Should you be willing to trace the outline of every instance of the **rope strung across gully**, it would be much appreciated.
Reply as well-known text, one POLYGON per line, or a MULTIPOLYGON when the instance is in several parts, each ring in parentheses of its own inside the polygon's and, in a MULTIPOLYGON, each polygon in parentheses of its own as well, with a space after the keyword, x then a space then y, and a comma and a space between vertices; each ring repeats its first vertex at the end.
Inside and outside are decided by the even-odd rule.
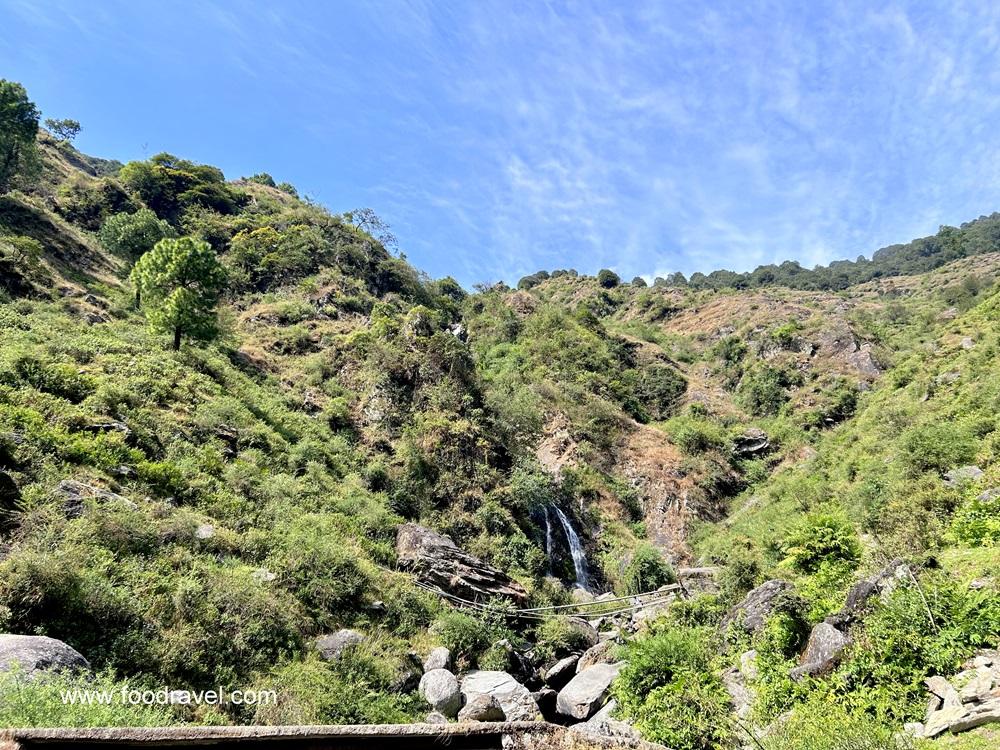
MULTIPOLYGON (((676 584, 656 591, 645 592, 632 596, 611 598, 565 605, 557 605, 509 610, 509 614, 523 619, 542 620, 552 617, 577 617, 590 615, 607 616, 627 613, 666 603, 672 600, 676 591, 686 593, 681 585, 676 584), (630 601, 630 605, 607 611, 577 611, 567 612, 561 610, 603 606, 626 600, 630 601), (652 597, 644 600, 643 597, 652 597)), ((444 591, 439 588, 414 580, 415 585, 423 590, 436 594, 460 606, 482 612, 495 612, 493 608, 480 602, 472 601, 444 591)))

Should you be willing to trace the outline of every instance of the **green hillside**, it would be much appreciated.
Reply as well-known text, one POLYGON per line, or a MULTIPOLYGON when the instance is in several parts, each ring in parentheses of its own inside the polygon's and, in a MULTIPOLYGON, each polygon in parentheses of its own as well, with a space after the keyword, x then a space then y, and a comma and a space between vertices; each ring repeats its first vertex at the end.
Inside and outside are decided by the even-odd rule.
MULTIPOLYGON (((674 582, 683 568, 714 567, 714 582, 621 635, 617 653, 628 664, 613 688, 621 718, 674 749, 740 746, 756 726, 766 747, 834 748, 844 737, 868 737, 879 748, 897 747, 903 723, 924 720, 926 675, 953 675, 977 649, 1000 647, 1000 358, 1000 214, 852 262, 809 271, 793 267, 642 282, 556 270, 470 292, 450 278, 433 280, 410 265, 373 211, 331 213, 265 174, 233 180, 217 169, 167 154, 124 165, 82 155, 68 141, 37 131, 0 199, 0 633, 51 635, 86 655, 97 675, 31 682, 0 674, 0 693, 19 697, 0 704, 0 726, 203 723, 367 723, 420 721, 428 711, 416 688, 420 661, 435 645, 447 645, 459 670, 539 668, 580 649, 579 632, 563 617, 518 618, 501 598, 470 612, 425 589, 397 557, 397 528, 409 521, 434 529, 525 588, 524 609, 579 602, 576 567, 562 537, 550 548, 549 509, 561 509, 581 538, 593 594, 635 595, 674 582), (61 705, 60 686, 274 687, 281 697, 274 707, 107 709, 61 705), (811 627, 842 610, 848 590, 899 557, 908 575, 850 626, 851 644, 831 671, 792 680, 811 627), (770 578, 794 587, 756 634, 719 628, 726 611, 770 578), (750 710, 734 718, 721 676, 751 650, 757 655, 750 710), (313 642, 346 627, 366 638, 339 659, 323 659, 313 642)), ((984 748, 995 736, 988 727, 926 746, 984 748)))

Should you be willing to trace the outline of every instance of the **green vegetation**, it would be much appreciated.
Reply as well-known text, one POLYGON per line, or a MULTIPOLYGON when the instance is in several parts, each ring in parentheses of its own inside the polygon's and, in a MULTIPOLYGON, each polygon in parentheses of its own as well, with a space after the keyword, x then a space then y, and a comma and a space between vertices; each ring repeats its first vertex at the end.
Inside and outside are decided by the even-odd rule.
POLYGON ((35 154, 35 139, 38 129, 39 112, 33 103, 28 99, 27 92, 20 84, 0 79, 0 193, 6 192, 19 172, 29 166, 35 154))
POLYGON ((757 653, 750 724, 775 726, 764 747, 894 747, 899 726, 924 712, 923 677, 954 672, 972 651, 1000 638, 996 546, 1000 538, 1000 386, 996 215, 850 263, 807 271, 792 264, 744 275, 722 272, 625 284, 606 268, 595 277, 557 269, 467 293, 451 278, 432 280, 406 263, 389 228, 369 208, 333 215, 262 172, 232 183, 218 169, 165 154, 125 165, 93 159, 37 130, 38 114, 21 88, 4 82, 1 116, 24 127, 0 129, 8 171, 0 198, 0 543, 0 631, 43 634, 66 640, 92 660, 98 675, 19 684, 18 702, 0 702, 0 725, 87 724, 395 722, 422 718, 425 709, 406 678, 414 657, 446 644, 460 668, 514 669, 519 648, 544 663, 584 649, 588 634, 562 618, 520 623, 502 603, 472 615, 432 597, 396 567, 395 532, 404 519, 431 526, 526 587, 530 607, 568 603, 575 571, 554 518, 556 553, 547 556, 546 513, 561 508, 580 532, 595 589, 630 595, 673 582, 675 566, 719 565, 719 595, 681 600, 622 647, 627 664, 613 690, 624 718, 675 749, 728 747, 748 739, 730 711, 720 674, 751 649, 757 653), (275 706, 187 714, 57 706, 60 685, 277 686, 282 697, 275 706), (792 681, 810 627, 840 610, 850 587, 897 556, 911 567, 851 625, 852 644, 829 674, 792 681), (723 614, 755 586, 777 577, 795 587, 754 637, 716 629, 723 614), (354 627, 367 638, 337 661, 323 661, 312 646, 317 635, 354 627))

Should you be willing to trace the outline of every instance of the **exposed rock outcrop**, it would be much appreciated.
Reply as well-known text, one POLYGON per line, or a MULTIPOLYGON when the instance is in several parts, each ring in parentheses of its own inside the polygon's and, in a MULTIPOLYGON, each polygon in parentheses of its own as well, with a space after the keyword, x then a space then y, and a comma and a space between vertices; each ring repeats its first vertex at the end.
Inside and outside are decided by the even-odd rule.
POLYGON ((1000 652, 988 650, 980 652, 966 663, 962 671, 950 678, 933 676, 924 680, 930 694, 925 722, 907 725, 907 732, 916 737, 933 738, 947 731, 958 733, 992 723, 1000 723, 1000 652))
POLYGON ((527 599, 527 590, 504 573, 461 549, 448 537, 414 523, 400 525, 397 533, 396 550, 399 564, 414 573, 423 583, 435 586, 456 596, 471 600, 480 600, 497 596, 506 597, 520 603, 527 599))
POLYGON ((55 490, 55 494, 63 499, 62 508, 66 516, 70 518, 76 518, 83 515, 86 500, 92 500, 102 505, 107 504, 116 504, 134 510, 138 507, 135 503, 115 493, 74 480, 61 480, 55 490))

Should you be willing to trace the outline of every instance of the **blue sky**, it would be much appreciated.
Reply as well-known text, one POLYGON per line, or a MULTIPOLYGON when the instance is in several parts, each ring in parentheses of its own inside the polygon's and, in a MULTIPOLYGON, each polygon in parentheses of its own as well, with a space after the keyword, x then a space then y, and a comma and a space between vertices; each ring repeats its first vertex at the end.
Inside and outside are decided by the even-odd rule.
POLYGON ((265 170, 336 211, 370 205, 392 225, 408 258, 434 276, 453 275, 464 283, 516 279, 541 268, 614 269, 625 277, 728 268, 739 270, 791 258, 808 265, 862 254, 1000 209, 1000 4, 995 2, 887 3, 853 2, 465 2, 279 2, 0 0, 0 76, 23 82, 46 116, 77 118, 85 126, 77 145, 89 153, 127 161, 164 151, 219 165, 230 178, 265 170))

